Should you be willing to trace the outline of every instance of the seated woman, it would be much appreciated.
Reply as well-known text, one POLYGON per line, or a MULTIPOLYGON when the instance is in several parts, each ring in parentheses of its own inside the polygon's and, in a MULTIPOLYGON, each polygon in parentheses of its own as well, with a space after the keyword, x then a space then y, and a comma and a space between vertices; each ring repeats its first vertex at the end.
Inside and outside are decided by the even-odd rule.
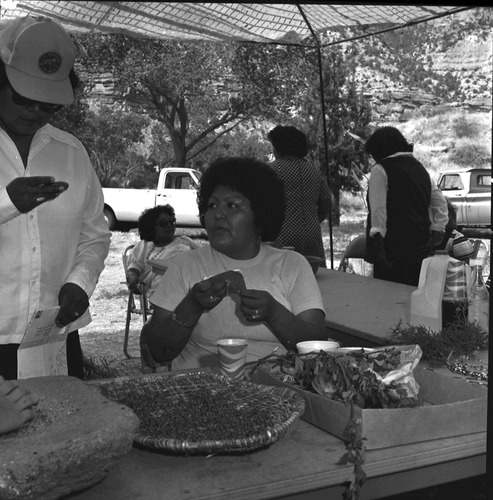
POLYGON ((173 259, 152 298, 154 313, 142 330, 141 339, 142 355, 150 365, 173 360, 172 369, 186 369, 218 365, 216 340, 227 337, 242 338, 248 341, 247 362, 255 361, 272 353, 282 354, 296 346, 299 341, 327 339, 324 323, 325 315, 320 291, 310 266, 303 256, 293 251, 274 248, 261 242, 274 240, 279 232, 284 218, 285 201, 282 183, 276 173, 265 164, 254 159, 238 158, 223 158, 215 161, 202 176, 198 197, 199 212, 202 223, 207 232, 210 244, 192 252, 183 253, 173 259), (239 272, 222 274, 231 270, 239 272))
POLYGON ((198 248, 200 246, 187 236, 175 236, 175 227, 176 221, 175 212, 172 206, 168 204, 158 206, 144 211, 139 218, 138 225, 139 234, 141 239, 134 247, 128 262, 126 277, 128 287, 133 293, 140 294, 139 284, 143 283, 148 296, 151 297, 157 286, 162 275, 153 272, 151 265, 149 261, 157 259, 163 259, 172 257, 184 251, 198 248))
POLYGON ((32 407, 38 404, 39 400, 39 396, 20 386, 18 380, 6 380, 0 375, 0 435, 17 429, 33 418, 34 415, 32 407))

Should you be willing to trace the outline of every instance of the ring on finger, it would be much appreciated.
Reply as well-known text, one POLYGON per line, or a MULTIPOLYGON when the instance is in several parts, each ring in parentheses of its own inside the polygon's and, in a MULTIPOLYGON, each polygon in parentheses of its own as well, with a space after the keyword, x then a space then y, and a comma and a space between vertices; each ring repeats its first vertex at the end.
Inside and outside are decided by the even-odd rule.
POLYGON ((209 298, 209 300, 211 303, 215 303, 219 301, 220 300, 219 297, 211 295, 209 298))
POLYGON ((44 196, 38 195, 34 197, 33 198, 33 202, 38 203, 43 202, 47 199, 44 196))

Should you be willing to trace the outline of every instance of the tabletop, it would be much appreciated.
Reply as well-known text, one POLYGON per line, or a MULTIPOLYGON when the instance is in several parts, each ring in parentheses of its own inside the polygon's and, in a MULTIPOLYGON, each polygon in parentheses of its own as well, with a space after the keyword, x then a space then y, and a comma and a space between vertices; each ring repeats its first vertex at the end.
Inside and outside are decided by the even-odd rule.
MULTIPOLYGON (((246 500, 323 498, 327 500, 342 498, 343 484, 353 476, 352 465, 338 465, 339 458, 346 452, 344 441, 301 419, 282 439, 266 448, 243 454, 210 456, 178 456, 134 447, 102 482, 84 492, 73 494, 69 497, 78 500, 105 500, 109 498, 132 500, 136 498, 178 500, 246 500)), ((363 468, 368 478, 362 490, 361 500, 377 498, 486 473, 486 432, 477 433, 367 451, 363 468)), ((326 324, 331 336, 350 345, 382 345, 389 339, 392 328, 400 321, 409 322, 410 296, 416 288, 348 273, 320 268, 317 274, 326 312, 326 324)))
MULTIPOLYGON (((70 498, 80 500, 104 500, 108 499, 131 500, 142 498, 149 500, 197 500, 201 499, 228 500, 247 500, 279 498, 306 498, 306 491, 323 491, 325 500, 342 499, 343 484, 352 476, 353 467, 349 465, 337 465, 338 460, 345 452, 344 443, 330 434, 304 421, 300 420, 283 438, 266 448, 245 454, 204 457, 200 456, 177 456, 135 448, 113 469, 103 481, 83 493, 72 494, 70 498)), ((469 476, 483 474, 486 467, 486 432, 377 450, 368 451, 363 469, 369 478, 363 489, 361 500, 375 498, 404 491, 427 486, 440 481, 450 481, 469 476), (418 479, 413 473, 419 469, 418 479)))
POLYGON ((326 314, 326 324, 330 337, 340 341, 349 346, 368 346, 383 345, 389 340, 393 328, 397 326, 400 322, 409 323, 411 294, 415 291, 415 287, 324 268, 319 268, 316 277, 321 292, 326 314))

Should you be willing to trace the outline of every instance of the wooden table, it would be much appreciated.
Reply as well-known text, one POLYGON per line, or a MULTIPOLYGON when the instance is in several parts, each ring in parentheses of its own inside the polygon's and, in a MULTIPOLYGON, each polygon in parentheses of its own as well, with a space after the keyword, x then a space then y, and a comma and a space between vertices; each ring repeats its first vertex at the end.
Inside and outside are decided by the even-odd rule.
MULTIPOLYGON (((149 500, 243 500, 262 500, 275 498, 292 499, 341 499, 343 490, 341 485, 351 477, 352 466, 336 464, 345 451, 343 442, 330 434, 302 420, 288 434, 268 448, 237 456, 191 457, 174 456, 134 448, 104 480, 87 491, 69 496, 79 500, 134 500, 138 498, 149 500)), ((486 445, 486 433, 478 433, 451 439, 445 439, 367 452, 366 462, 363 467, 369 478, 363 487, 361 500, 372 499, 456 480, 485 473, 486 465, 485 451, 486 445)))
MULTIPOLYGON (((342 484, 352 476, 352 466, 336 465, 345 450, 343 441, 302 420, 286 436, 268 448, 238 456, 180 457, 134 448, 103 481, 85 492, 71 495, 74 500, 103 500, 115 498, 122 500, 146 499, 187 500, 263 500, 275 498, 309 500, 342 499, 342 484)), ((370 500, 484 474, 486 470, 486 431, 462 436, 368 451, 363 469, 368 477, 362 491, 361 500, 370 500)), ((327 316, 326 321, 330 336, 350 345, 365 346, 380 345, 388 341, 392 328, 400 321, 409 322, 410 298, 414 287, 321 268, 317 274, 327 316)))
POLYGON ((348 346, 372 346, 385 344, 390 338, 391 331, 399 322, 410 323, 410 301, 412 292, 417 289, 414 287, 324 268, 319 268, 316 277, 321 291, 326 313, 326 324, 330 337, 348 346))

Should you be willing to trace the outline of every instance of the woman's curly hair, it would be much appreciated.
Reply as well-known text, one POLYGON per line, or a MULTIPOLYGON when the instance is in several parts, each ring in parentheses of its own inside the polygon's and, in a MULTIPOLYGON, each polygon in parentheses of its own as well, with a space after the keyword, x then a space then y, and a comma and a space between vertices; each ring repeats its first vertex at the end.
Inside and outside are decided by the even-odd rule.
POLYGON ((271 143, 276 152, 279 157, 289 157, 304 158, 308 155, 309 149, 309 144, 308 139, 305 133, 293 126, 286 126, 278 125, 267 134, 267 138, 271 143))
POLYGON ((285 197, 283 183, 274 170, 264 163, 253 158, 225 157, 216 160, 212 163, 202 176, 197 198, 201 223, 205 228, 204 217, 208 207, 209 200, 218 185, 226 186, 240 193, 249 200, 253 211, 255 225, 262 241, 273 241, 278 235, 285 217, 285 197))
POLYGON ((150 241, 154 242, 155 238, 155 225, 157 220, 162 213, 164 213, 175 219, 175 210, 171 205, 167 204, 165 205, 160 205, 143 211, 140 216, 138 222, 138 228, 140 239, 146 241, 150 241))
POLYGON ((407 141, 399 130, 394 127, 388 126, 380 128, 373 132, 365 144, 365 151, 372 156, 376 162, 380 162, 385 158, 399 152, 413 152, 413 144, 407 142, 407 141))

